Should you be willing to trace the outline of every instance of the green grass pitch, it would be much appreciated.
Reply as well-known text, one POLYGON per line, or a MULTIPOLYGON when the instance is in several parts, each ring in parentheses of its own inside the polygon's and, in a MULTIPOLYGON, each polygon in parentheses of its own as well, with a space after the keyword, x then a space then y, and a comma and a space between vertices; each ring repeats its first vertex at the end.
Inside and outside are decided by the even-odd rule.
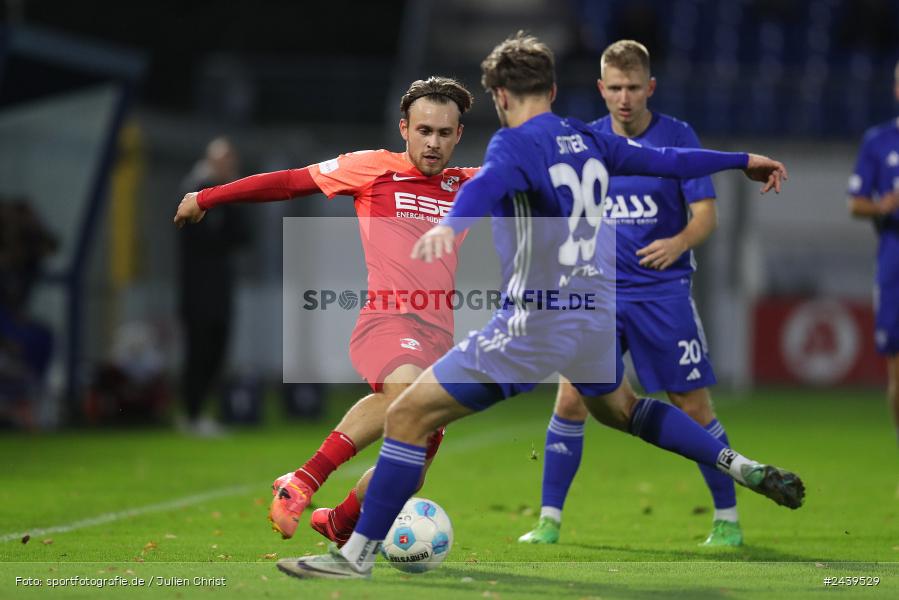
MULTIPOLYGON (((327 418, 320 424, 274 422, 270 427, 236 431, 226 439, 207 441, 184 438, 165 430, 74 431, 55 435, 3 434, 0 440, 0 598, 372 598, 632 598, 783 598, 824 596, 899 597, 899 476, 896 441, 880 391, 758 391, 745 395, 716 394, 718 412, 736 449, 754 458, 799 471, 807 484, 806 506, 793 512, 738 487, 738 500, 746 545, 740 549, 712 551, 698 547, 710 527, 710 498, 695 464, 593 423, 587 426, 584 458, 567 503, 561 541, 553 547, 521 546, 514 540, 537 520, 544 430, 551 408, 551 388, 503 404, 451 426, 421 494, 442 504, 454 522, 455 542, 445 565, 424 575, 404 575, 380 561, 370 582, 300 581, 284 576, 273 567, 275 558, 324 551, 322 540, 303 524, 294 540, 283 541, 269 529, 266 517, 272 479, 298 464, 313 451, 359 389, 346 391, 332 400, 327 418), (825 577, 880 577, 879 586, 824 587, 825 577), (100 579, 128 587, 95 587, 100 579), (72 584, 70 577, 88 578, 88 585, 72 584), (54 578, 69 582, 51 589, 54 578)), ((374 446, 337 471, 315 498, 317 505, 333 505, 377 455, 374 446)))

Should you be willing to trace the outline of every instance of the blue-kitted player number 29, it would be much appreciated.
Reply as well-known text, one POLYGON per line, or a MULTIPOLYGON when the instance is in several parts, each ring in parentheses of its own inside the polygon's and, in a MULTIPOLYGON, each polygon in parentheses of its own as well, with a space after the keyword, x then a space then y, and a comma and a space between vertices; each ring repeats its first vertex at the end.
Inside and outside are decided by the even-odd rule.
POLYGON ((586 261, 592 260, 596 247, 596 240, 602 221, 602 205, 608 189, 609 175, 605 166, 595 158, 589 158, 584 164, 581 176, 569 163, 556 163, 548 169, 553 186, 557 188, 567 186, 571 191, 573 203, 568 222, 569 232, 566 241, 560 246, 558 258, 560 264, 566 266, 575 266, 579 259, 586 261), (588 224, 594 229, 591 237, 575 239, 574 234, 581 218, 585 213, 588 224), (599 203, 594 191, 596 182, 600 183, 599 203))

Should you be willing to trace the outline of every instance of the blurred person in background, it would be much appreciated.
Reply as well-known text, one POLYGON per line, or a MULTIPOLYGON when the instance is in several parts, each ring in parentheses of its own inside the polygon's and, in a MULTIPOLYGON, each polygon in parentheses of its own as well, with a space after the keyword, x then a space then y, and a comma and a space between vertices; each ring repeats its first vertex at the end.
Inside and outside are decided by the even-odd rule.
MULTIPOLYGON (((865 133, 854 171, 849 180, 848 188, 850 213, 855 217, 871 219, 878 237, 877 268, 874 288, 875 328, 875 342, 878 352, 886 357, 888 374, 887 397, 899 441, 899 211, 899 128, 899 120, 895 118, 871 128, 865 133)), ((899 101, 899 62, 894 70, 894 94, 899 101)))
POLYGON ((54 337, 48 327, 31 317, 28 308, 32 290, 41 273, 43 262, 59 248, 56 236, 49 231, 25 198, 6 199, 0 199, 0 420, 7 418, 21 425, 33 425, 34 416, 33 411, 35 396, 40 393, 52 355, 54 337))
MULTIPOLYGON (((179 429, 186 433, 203 437, 214 437, 224 433, 219 423, 203 411, 203 404, 222 372, 230 340, 234 284, 234 254, 249 241, 249 230, 244 219, 235 207, 228 207, 208 215, 202 227, 181 229, 178 234, 179 307, 185 346, 181 391, 187 417, 178 419, 179 429)), ((194 191, 232 181, 239 177, 239 156, 232 142, 223 136, 208 143, 204 157, 198 161, 182 185, 183 193, 194 191)))

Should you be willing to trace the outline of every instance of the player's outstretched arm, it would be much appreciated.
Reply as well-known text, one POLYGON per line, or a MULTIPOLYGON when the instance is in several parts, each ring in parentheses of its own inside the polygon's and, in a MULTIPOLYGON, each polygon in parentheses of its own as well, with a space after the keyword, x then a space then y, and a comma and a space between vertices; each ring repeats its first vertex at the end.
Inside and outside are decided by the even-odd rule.
POLYGON ((198 192, 190 192, 184 196, 177 209, 173 222, 179 228, 183 227, 186 223, 198 223, 204 216, 206 211, 200 208, 197 200, 198 192))
POLYGON ((650 148, 616 136, 600 134, 595 139, 606 146, 609 171, 611 175, 642 175, 688 179, 710 175, 720 171, 735 169, 743 170, 750 179, 764 183, 761 192, 765 193, 773 189, 779 193, 782 184, 788 177, 785 166, 779 162, 764 156, 752 154, 725 152, 696 148, 670 147, 650 148))
POLYGON ((264 202, 288 200, 292 198, 318 193, 322 191, 310 172, 310 168, 292 169, 254 175, 221 185, 186 194, 179 205, 173 222, 180 228, 186 223, 195 223, 200 221, 207 210, 217 205, 241 202, 264 202))
POLYGON ((748 178, 754 181, 763 182, 764 184, 761 190, 762 195, 773 189, 776 193, 780 193, 783 181, 788 180, 788 174, 785 166, 780 162, 761 155, 749 154, 748 162, 744 172, 748 178))

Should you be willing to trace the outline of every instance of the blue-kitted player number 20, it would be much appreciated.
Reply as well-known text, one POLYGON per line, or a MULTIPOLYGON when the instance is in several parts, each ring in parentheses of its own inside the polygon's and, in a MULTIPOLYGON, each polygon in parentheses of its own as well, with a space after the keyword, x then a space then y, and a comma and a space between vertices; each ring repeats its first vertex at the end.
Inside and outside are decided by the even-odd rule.
POLYGON ((699 341, 695 339, 689 340, 679 340, 677 346, 684 351, 680 359, 679 364, 682 365, 699 364, 701 360, 701 346, 699 341))

